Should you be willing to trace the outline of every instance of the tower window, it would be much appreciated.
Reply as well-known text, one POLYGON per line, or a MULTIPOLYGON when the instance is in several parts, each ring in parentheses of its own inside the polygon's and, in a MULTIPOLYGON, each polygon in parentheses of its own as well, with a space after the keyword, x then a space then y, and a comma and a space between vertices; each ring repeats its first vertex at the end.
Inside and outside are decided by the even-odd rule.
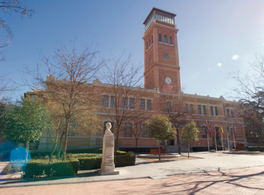
POLYGON ((166 54, 165 53, 164 58, 168 60, 169 58, 170 57, 166 54))
POLYGON ((172 39, 170 36, 170 44, 172 45, 173 44, 172 39))
POLYGON ((148 50, 148 42, 146 42, 146 47, 148 50))
POLYGON ((149 40, 149 46, 151 46, 151 40, 149 40))
POLYGON ((168 43, 167 36, 165 34, 164 39, 164 43, 168 43))
POLYGON ((149 64, 151 62, 151 58, 149 58, 149 64))
POLYGON ((152 45, 153 43, 153 35, 152 37, 152 45))
POLYGON ((159 42, 162 42, 162 37, 160 33, 159 36, 159 42))

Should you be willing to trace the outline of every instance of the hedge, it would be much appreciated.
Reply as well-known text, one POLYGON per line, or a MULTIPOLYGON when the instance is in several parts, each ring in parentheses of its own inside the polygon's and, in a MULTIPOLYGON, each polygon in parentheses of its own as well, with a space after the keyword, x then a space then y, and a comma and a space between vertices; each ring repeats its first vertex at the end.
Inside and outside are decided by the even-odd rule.
MULTIPOLYGON (((84 170, 97 169, 101 167, 102 157, 102 155, 96 155, 98 156, 94 156, 80 157, 76 156, 80 162, 80 170, 84 170)), ((130 166, 135 164, 136 156, 133 154, 127 153, 123 151, 117 151, 117 152, 114 157, 114 159, 115 167, 130 166)))
MULTIPOLYGON (((29 161, 25 168, 23 178, 29 178, 43 176, 72 176, 76 175, 79 169, 84 170, 97 169, 101 167, 102 158, 102 154, 68 154, 67 157, 67 161, 62 161, 56 160, 58 161, 38 160, 33 160, 29 161)), ((118 151, 114 157, 114 162, 116 167, 126 166, 130 166, 135 164, 136 156, 133 154, 127 153, 122 151, 118 151)))
POLYGON ((264 146, 248 146, 247 149, 249 151, 257 151, 264 152, 264 146))
POLYGON ((33 160, 29 161, 25 168, 23 177, 25 178, 29 178, 41 176, 72 176, 76 175, 78 170, 79 170, 79 163, 78 159, 69 159, 71 160, 63 161, 53 161, 37 160, 33 160))

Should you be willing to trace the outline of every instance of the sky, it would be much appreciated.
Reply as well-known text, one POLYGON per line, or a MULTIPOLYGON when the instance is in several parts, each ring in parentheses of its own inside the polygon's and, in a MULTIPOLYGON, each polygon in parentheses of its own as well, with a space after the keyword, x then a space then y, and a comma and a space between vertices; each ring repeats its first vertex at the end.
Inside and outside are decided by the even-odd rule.
MULTIPOLYGON (((20 2, 27 7, 35 10, 35 14, 30 20, 15 13, 7 14, 0 10, 0 15, 10 27, 14 36, 9 46, 4 48, 6 59, 0 63, 0 75, 4 75, 22 85, 25 71, 24 66, 34 69, 39 62, 40 52, 46 56, 53 56, 56 49, 61 45, 71 45, 74 40, 77 46, 84 47, 91 44, 99 53, 100 57, 107 59, 113 55, 118 56, 122 54, 127 57, 131 53, 133 63, 144 67, 144 43, 142 39, 145 29, 143 23, 153 7, 177 14, 175 22, 179 31, 177 35, 179 55, 181 84, 184 93, 218 97, 223 96, 227 99, 231 98, 232 90, 236 85, 233 76, 238 72, 242 75, 248 71, 250 62, 254 61, 255 56, 264 53, 264 0, 224 0, 220 1, 204 0, 161 0, 135 0, 131 1, 117 0, 99 0, 95 1, 89 0, 81 0, 77 1, 69 0, 45 0, 40 1, 26 0, 20 2)), ((13 100, 21 98, 19 97, 30 88, 20 86, 15 92, 8 94, 13 100)), ((5 31, 0 28, 0 37, 2 42, 5 38, 5 31)))

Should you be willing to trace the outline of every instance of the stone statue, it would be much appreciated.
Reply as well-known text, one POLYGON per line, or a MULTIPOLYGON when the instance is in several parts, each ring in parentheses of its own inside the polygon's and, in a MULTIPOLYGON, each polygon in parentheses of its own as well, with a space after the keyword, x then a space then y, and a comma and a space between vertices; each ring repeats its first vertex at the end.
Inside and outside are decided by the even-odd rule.
POLYGON ((101 169, 97 171, 100 173, 98 174, 105 175, 120 174, 118 173, 120 172, 115 170, 114 157, 114 135, 111 131, 111 124, 109 121, 106 125, 106 128, 105 133, 103 139, 103 145, 102 158, 101 169))

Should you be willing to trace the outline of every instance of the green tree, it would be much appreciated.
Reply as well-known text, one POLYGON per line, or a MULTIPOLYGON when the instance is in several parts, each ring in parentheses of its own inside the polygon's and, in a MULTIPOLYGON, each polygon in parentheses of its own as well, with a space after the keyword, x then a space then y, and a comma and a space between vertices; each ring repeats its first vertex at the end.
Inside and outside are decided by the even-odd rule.
POLYGON ((189 159, 190 143, 190 142, 194 142, 199 141, 198 135, 199 133, 198 127, 197 129, 196 124, 194 121, 191 121, 191 122, 185 125, 183 129, 182 135, 181 137, 183 141, 187 142, 188 146, 188 157, 189 159))
POLYGON ((172 124, 169 119, 166 115, 153 115, 153 116, 152 120, 148 121, 147 125, 147 129, 148 129, 150 133, 150 137, 155 139, 155 140, 159 141, 159 162, 160 160, 160 142, 163 141, 171 139, 174 139, 176 135, 176 128, 171 126, 173 125, 172 124))
POLYGON ((28 150, 30 141, 37 141, 40 137, 43 129, 51 127, 51 119, 49 113, 43 104, 39 100, 29 97, 31 98, 23 98, 19 101, 16 102, 16 104, 5 110, 3 114, 1 115, 2 129, 1 133, 3 137, 22 143, 24 143, 28 150))

